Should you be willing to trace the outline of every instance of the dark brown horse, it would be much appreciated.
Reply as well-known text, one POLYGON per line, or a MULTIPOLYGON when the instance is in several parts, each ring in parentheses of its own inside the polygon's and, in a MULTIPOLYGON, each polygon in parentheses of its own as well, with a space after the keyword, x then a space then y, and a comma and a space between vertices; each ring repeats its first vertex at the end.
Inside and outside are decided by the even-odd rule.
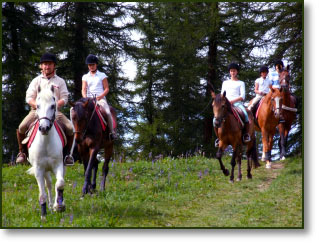
POLYGON ((273 138, 275 134, 277 125, 278 125, 280 115, 282 103, 282 97, 281 90, 277 89, 271 88, 270 92, 264 97, 258 109, 257 116, 255 123, 255 128, 257 131, 261 131, 262 135, 263 151, 262 161, 267 161, 266 168, 271 168, 271 152, 273 145, 273 138))
POLYGON ((217 136, 219 139, 219 147, 216 156, 219 161, 221 169, 226 177, 229 175, 229 171, 226 169, 221 160, 223 151, 225 150, 228 145, 231 145, 233 149, 233 153, 231 161, 231 166, 232 166, 230 178, 230 182, 234 182, 234 170, 237 160, 238 166, 238 174, 237 181, 240 181, 242 179, 241 168, 241 161, 243 145, 247 145, 247 178, 250 179, 252 178, 251 170, 252 166, 251 160, 256 168, 260 166, 258 160, 254 127, 253 122, 253 116, 251 112, 247 110, 251 124, 249 131, 251 141, 247 143, 243 143, 242 138, 242 126, 240 125, 232 111, 232 106, 226 97, 226 91, 222 94, 215 95, 215 93, 211 91, 212 98, 214 99, 213 103, 214 121, 214 127, 217 128, 217 136))
POLYGON ((285 122, 281 123, 279 123, 278 128, 280 136, 279 142, 280 154, 280 159, 283 160, 285 159, 286 153, 287 142, 288 138, 288 134, 294 121, 296 118, 296 111, 297 113, 296 105, 296 101, 295 97, 290 94, 290 83, 289 64, 288 66, 283 68, 280 72, 279 75, 279 79, 282 90, 282 95, 283 99, 282 106, 282 115, 284 119, 285 122))
MULTIPOLYGON (((71 117, 75 130, 75 139, 78 146, 78 150, 83 161, 85 174, 85 179, 82 191, 83 195, 90 192, 96 188, 96 176, 98 168, 98 164, 97 155, 100 149, 104 148, 105 155, 101 182, 100 187, 102 192, 105 188, 105 180, 109 170, 109 166, 108 166, 113 150, 113 142, 109 138, 110 131, 107 125, 105 132, 104 131, 97 113, 96 108, 95 100, 91 98, 82 98, 75 103, 70 103, 73 107, 71 111, 71 117), (92 169, 93 171, 93 181, 91 184, 92 169)), ((114 109, 110 107, 114 118, 116 118, 114 109)))

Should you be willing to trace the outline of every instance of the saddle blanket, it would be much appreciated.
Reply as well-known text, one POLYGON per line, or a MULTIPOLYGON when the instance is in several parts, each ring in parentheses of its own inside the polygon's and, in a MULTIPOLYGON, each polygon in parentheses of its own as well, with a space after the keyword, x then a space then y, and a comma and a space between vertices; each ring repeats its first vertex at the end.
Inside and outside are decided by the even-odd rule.
MULTIPOLYGON (((27 132, 25 133, 27 134, 25 139, 21 142, 24 144, 27 144, 27 147, 30 148, 38 131, 39 127, 39 121, 35 121, 35 122, 31 124, 27 132)), ((54 121, 54 125, 60 138, 63 147, 66 145, 67 141, 65 134, 60 125, 59 125, 57 121, 54 121)))
MULTIPOLYGON (((96 108, 96 112, 99 118, 103 131, 107 130, 106 129, 107 123, 104 118, 104 116, 103 116, 99 107, 98 105, 96 108)), ((113 129, 116 129, 117 125, 116 121, 115 116, 112 110, 114 108, 110 108, 112 116, 113 125, 113 129)))

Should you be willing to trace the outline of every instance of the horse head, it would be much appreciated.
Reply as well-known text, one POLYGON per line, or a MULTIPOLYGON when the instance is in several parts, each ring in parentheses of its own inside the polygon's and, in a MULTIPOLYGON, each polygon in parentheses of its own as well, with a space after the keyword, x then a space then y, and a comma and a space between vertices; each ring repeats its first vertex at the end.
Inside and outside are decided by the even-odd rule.
POLYGON ((281 95, 282 88, 278 89, 275 88, 271 88, 270 92, 267 94, 270 94, 270 100, 272 108, 272 110, 274 113, 276 119, 279 119, 280 114, 282 107, 282 93, 281 95))
POLYGON ((39 124, 39 128, 40 132, 44 135, 47 135, 50 129, 51 129, 55 119, 57 108, 57 104, 56 100, 54 96, 54 88, 52 85, 50 88, 46 87, 42 88, 44 87, 39 86, 38 89, 38 94, 36 100, 37 108, 36 106, 36 111, 38 118, 39 124))
POLYGON ((71 111, 71 117, 72 121, 75 131, 75 139, 77 143, 81 143, 83 141, 85 132, 88 126, 89 117, 91 112, 90 111, 90 99, 86 98, 81 98, 80 100, 75 103, 70 102, 70 105, 73 107, 71 111))
POLYGON ((213 100, 214 98, 213 102, 212 107, 213 105, 214 119, 214 127, 215 127, 219 128, 224 120, 227 114, 227 110, 231 109, 230 108, 230 103, 227 99, 226 96, 226 92, 225 90, 223 94, 221 94, 215 95, 215 93, 211 93, 213 100))
POLYGON ((282 69, 279 73, 279 78, 280 84, 284 91, 289 91, 290 77, 289 70, 290 66, 288 65, 282 69))

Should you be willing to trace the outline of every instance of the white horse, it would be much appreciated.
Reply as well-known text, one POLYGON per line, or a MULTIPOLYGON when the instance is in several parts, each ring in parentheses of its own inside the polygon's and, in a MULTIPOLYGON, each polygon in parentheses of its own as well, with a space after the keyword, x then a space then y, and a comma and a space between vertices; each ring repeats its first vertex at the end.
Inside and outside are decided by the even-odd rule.
POLYGON ((36 110, 39 124, 39 129, 29 149, 29 161, 32 166, 28 171, 28 173, 33 174, 36 178, 39 189, 39 201, 41 208, 41 219, 45 219, 46 213, 46 203, 48 199, 49 208, 51 209, 53 204, 53 209, 60 212, 65 211, 65 207, 63 197, 63 192, 65 183, 64 178, 63 151, 63 146, 56 129, 53 125, 56 117, 57 105, 54 95, 54 87, 47 88, 41 88, 39 85, 37 98, 36 100, 37 106, 36 110), (55 189, 56 193, 54 204, 52 202, 52 195, 51 191, 52 187, 51 172, 55 173, 56 179, 55 189), (48 191, 48 196, 45 191, 45 184, 48 191))

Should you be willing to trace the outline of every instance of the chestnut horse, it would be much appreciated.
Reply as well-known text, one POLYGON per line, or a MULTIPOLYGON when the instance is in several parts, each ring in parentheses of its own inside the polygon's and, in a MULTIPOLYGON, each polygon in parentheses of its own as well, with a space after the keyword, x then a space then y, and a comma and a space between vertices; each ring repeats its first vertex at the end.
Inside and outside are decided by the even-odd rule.
POLYGON ((214 99, 213 103, 214 121, 214 127, 217 127, 217 136, 219 139, 219 147, 216 156, 219 161, 221 169, 226 177, 229 175, 229 171, 226 169, 221 160, 223 151, 225 150, 228 145, 231 145, 233 149, 233 153, 231 161, 231 166, 232 166, 230 178, 230 182, 234 183, 234 170, 237 160, 238 166, 238 174, 237 181, 240 181, 242 179, 241 168, 241 161, 243 145, 247 145, 247 178, 250 179, 252 178, 251 170, 252 166, 251 160, 256 168, 260 166, 258 160, 256 142, 255 133, 253 123, 253 116, 251 112, 247 110, 251 124, 249 131, 251 141, 247 143, 243 143, 242 138, 242 128, 232 111, 231 104, 226 97, 226 92, 226 91, 222 94, 215 95, 215 93, 211 91, 212 98, 214 99))
POLYGON ((290 83, 289 64, 288 66, 283 68, 280 72, 279 77, 280 84, 282 89, 282 95, 283 99, 282 106, 282 115, 284 119, 285 122, 281 123, 279 123, 278 128, 280 136, 279 142, 280 154, 280 159, 283 160, 285 159, 286 153, 287 142, 288 138, 288 134, 294 121, 296 118, 296 111, 297 113, 296 105, 296 101, 295 97, 290 94, 290 86, 289 81, 290 83))
MULTIPOLYGON (((94 99, 90 98, 82 98, 75 103, 69 103, 73 107, 71 110, 71 119, 75 129, 75 140, 78 146, 78 150, 83 161, 85 174, 85 181, 82 190, 82 195, 91 192, 96 188, 96 176, 98 168, 98 164, 97 155, 100 149, 104 148, 105 155, 102 175, 102 179, 100 185, 100 189, 102 192, 105 188, 105 180, 109 170, 109 166, 108 165, 113 152, 113 141, 110 140, 108 136, 110 132, 108 125, 104 131, 98 115, 96 111, 97 106, 94 99), (93 183, 91 183, 92 170, 93 168, 93 183)), ((114 109, 110 107, 114 118, 116 117, 114 109)))
POLYGON ((271 152, 273 145, 273 138, 276 132, 276 128, 279 121, 282 103, 282 97, 281 90, 277 89, 271 88, 269 92, 263 99, 258 109, 258 113, 255 122, 255 127, 256 131, 261 131, 262 135, 263 151, 262 161, 266 161, 266 168, 271 168, 271 152))

